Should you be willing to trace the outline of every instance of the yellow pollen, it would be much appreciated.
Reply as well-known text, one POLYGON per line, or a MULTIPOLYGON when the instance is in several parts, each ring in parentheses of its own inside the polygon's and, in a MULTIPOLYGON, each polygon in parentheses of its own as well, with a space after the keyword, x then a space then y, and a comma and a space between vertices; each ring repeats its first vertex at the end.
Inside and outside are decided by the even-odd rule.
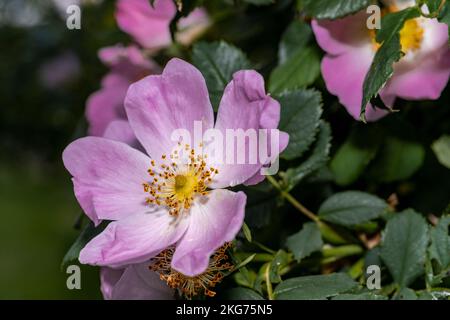
POLYGON ((148 171, 151 180, 143 184, 144 192, 150 195, 145 201, 150 204, 164 205, 168 207, 170 215, 177 217, 181 213, 190 208, 196 195, 203 196, 208 194, 207 188, 212 181, 213 175, 218 174, 218 170, 207 166, 205 159, 206 155, 196 155, 195 150, 188 145, 183 146, 179 145, 180 149, 185 149, 188 155, 188 159, 187 163, 177 163, 181 155, 180 150, 175 150, 170 156, 170 161, 165 163, 167 156, 163 155, 161 158, 162 163, 157 168, 154 160, 151 161, 151 167, 148 171))
MULTIPOLYGON (((410 51, 414 51, 420 49, 424 36, 424 30, 420 23, 420 19, 411 19, 406 21, 403 27, 400 31, 400 37, 401 51, 405 53, 410 51)), ((372 42, 374 51, 377 51, 382 45, 376 41, 376 34, 375 30, 369 30, 370 37, 372 42)), ((382 15, 393 12, 399 11, 396 6, 390 6, 382 11, 382 15)))
POLYGON ((211 297, 215 297, 215 292, 211 290, 213 288, 222 281, 226 273, 233 270, 233 265, 228 262, 229 258, 226 251, 231 247, 231 243, 226 243, 215 252, 210 259, 207 270, 203 273, 194 277, 189 277, 171 268, 171 262, 175 248, 172 247, 165 250, 152 259, 152 263, 149 267, 150 270, 158 273, 161 280, 166 282, 169 287, 173 289, 177 289, 179 294, 189 299, 201 294, 211 297))
POLYGON ((400 37, 401 47, 402 51, 406 53, 411 50, 415 50, 420 49, 424 34, 424 29, 420 25, 418 19, 412 19, 406 21, 403 27, 400 32, 400 37))

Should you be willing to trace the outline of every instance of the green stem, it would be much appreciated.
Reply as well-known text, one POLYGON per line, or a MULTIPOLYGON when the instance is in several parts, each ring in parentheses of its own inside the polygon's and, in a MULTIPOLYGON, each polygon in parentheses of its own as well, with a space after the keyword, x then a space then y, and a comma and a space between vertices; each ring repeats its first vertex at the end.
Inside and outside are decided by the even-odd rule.
POLYGON ((270 280, 270 270, 271 264, 269 263, 267 263, 267 266, 265 271, 265 275, 266 285, 268 297, 269 300, 274 300, 272 284, 270 280))
MULTIPOLYGON (((274 256, 274 255, 266 253, 256 253, 256 255, 254 257, 251 262, 270 262, 273 260, 274 256)), ((238 259, 243 260, 247 257, 251 256, 254 253, 246 252, 240 252, 235 254, 238 259)))
POLYGON ((359 254, 364 252, 364 251, 362 247, 358 245, 353 244, 351 245, 346 245, 335 247, 329 248, 325 248, 323 249, 323 253, 324 257, 344 257, 359 254))
POLYGON ((278 190, 283 198, 284 198, 303 214, 312 220, 316 222, 320 221, 319 220, 317 216, 304 206, 297 200, 288 192, 284 190, 276 180, 276 179, 271 176, 267 176, 267 180, 278 190))
POLYGON ((272 255, 276 254, 276 251, 273 250, 262 244, 258 242, 253 240, 251 243, 255 244, 257 246, 264 251, 265 251, 270 254, 272 255))
POLYGON ((338 260, 345 257, 356 255, 363 253, 364 251, 362 247, 358 245, 345 245, 343 246, 336 247, 330 248, 326 248, 322 250, 323 255, 324 259, 322 261, 323 264, 327 264, 338 260))

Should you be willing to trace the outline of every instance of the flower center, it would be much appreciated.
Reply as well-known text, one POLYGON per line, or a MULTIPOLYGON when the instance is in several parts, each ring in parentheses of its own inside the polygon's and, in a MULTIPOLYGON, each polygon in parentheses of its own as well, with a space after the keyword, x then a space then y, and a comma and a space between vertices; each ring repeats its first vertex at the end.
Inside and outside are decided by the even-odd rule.
POLYGON ((403 52, 413 51, 419 49, 420 49, 424 34, 424 30, 420 25, 418 19, 412 19, 406 21, 403 27, 400 32, 400 38, 401 48, 403 52))
POLYGON ((163 205, 169 207, 169 213, 173 216, 177 216, 182 212, 190 208, 196 195, 208 195, 207 187, 212 181, 213 176, 218 173, 218 170, 212 167, 208 167, 206 163, 206 155, 196 155, 195 150, 191 149, 189 145, 185 145, 184 152, 188 154, 185 161, 180 163, 181 155, 180 148, 177 149, 170 155, 169 160, 166 155, 162 155, 161 160, 161 164, 157 167, 156 162, 152 159, 150 169, 148 170, 151 180, 147 183, 143 183, 144 191, 150 195, 145 201, 150 204, 163 205))
MULTIPOLYGON (((406 21, 403 27, 400 31, 400 37, 401 51, 405 53, 410 51, 414 51, 420 49, 423 40, 424 34, 424 30, 420 23, 420 19, 411 19, 406 21)), ((375 30, 369 30, 370 35, 374 50, 377 51, 382 45, 376 41, 376 34, 375 30)), ((382 11, 382 15, 393 12, 399 11, 396 6, 390 6, 382 11)))
POLYGON ((165 250, 152 259, 152 263, 149 267, 150 270, 159 273, 161 281, 165 281, 170 288, 179 290, 180 294, 189 299, 202 293, 210 297, 215 296, 215 292, 211 290, 213 288, 222 281, 226 273, 233 269, 233 265, 228 262, 229 258, 226 252, 231 247, 231 243, 227 243, 217 250, 210 259, 208 269, 203 273, 194 277, 189 277, 171 268, 171 262, 175 248, 172 247, 165 250))

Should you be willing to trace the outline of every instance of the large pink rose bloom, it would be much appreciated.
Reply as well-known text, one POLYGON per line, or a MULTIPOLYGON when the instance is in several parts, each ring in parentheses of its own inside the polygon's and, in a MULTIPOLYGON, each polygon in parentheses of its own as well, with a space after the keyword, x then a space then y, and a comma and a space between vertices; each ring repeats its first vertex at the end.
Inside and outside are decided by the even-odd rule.
POLYGON ((105 300, 166 300, 173 299, 174 295, 174 290, 168 287, 165 282, 161 280, 158 274, 149 270, 149 263, 142 263, 140 264, 130 265, 123 269, 113 269, 106 267, 102 267, 100 271, 101 291, 105 300))
MULTIPOLYGON (((261 160, 255 164, 224 164, 214 169, 207 158, 199 158, 194 147, 189 152, 196 153, 189 167, 178 164, 173 166, 169 158, 177 144, 170 135, 177 129, 185 129, 194 137, 194 122, 201 121, 204 130, 215 128, 225 136, 226 129, 274 129, 278 126, 280 114, 280 104, 265 93, 263 77, 254 71, 240 71, 234 74, 233 79, 227 86, 223 95, 215 124, 213 112, 204 78, 196 68, 185 62, 176 58, 169 61, 161 75, 147 77, 135 83, 129 88, 125 102, 126 113, 132 130, 147 154, 137 150, 122 142, 100 137, 88 137, 77 140, 68 146, 63 154, 64 164, 73 177, 75 195, 86 214, 97 224, 102 220, 113 220, 102 233, 87 244, 80 254, 80 262, 89 264, 116 267, 147 261, 168 247, 176 245, 171 264, 174 269, 189 277, 206 271, 210 255, 223 244, 234 239, 243 222, 246 197, 242 192, 233 192, 222 188, 244 183, 254 183, 260 181, 261 160)), ((277 156, 287 145, 288 134, 280 133, 280 150, 271 150, 270 158, 277 156)), ((204 155, 209 152, 206 145, 204 155)))
MULTIPOLYGON (((170 23, 175 16, 177 10, 173 0, 155 0, 153 8, 150 4, 149 0, 120 0, 117 2, 116 17, 117 23, 121 30, 129 34, 141 45, 145 48, 152 50, 160 49, 171 45, 170 23)), ((204 30, 210 23, 209 18, 206 12, 203 8, 196 8, 190 15, 185 18, 180 19, 176 36, 178 41, 184 44, 188 44, 204 30)))
MULTIPOLYGON (((149 74, 161 72, 159 66, 151 60, 145 58, 139 49, 135 46, 124 47, 120 45, 104 48, 99 51, 99 59, 112 70, 102 79, 101 85, 101 89, 94 93, 88 98, 86 108, 86 115, 89 125, 89 134, 96 136, 104 136, 107 127, 115 120, 126 120, 126 116, 124 106, 124 101, 129 85, 149 74)), ((111 128, 113 135, 117 130, 115 125, 111 128)))
MULTIPOLYGON (((327 53, 322 61, 322 74, 329 92, 339 97, 340 102, 355 119, 359 119, 364 80, 379 46, 374 39, 375 32, 368 30, 366 24, 368 16, 364 11, 357 14, 333 21, 325 20, 313 20, 312 25, 315 36, 320 46, 327 53)), ((394 65, 394 74, 379 94, 387 106, 393 106, 396 97, 409 100, 437 99, 447 84, 450 73, 450 50, 448 46, 448 27, 434 19, 419 18, 407 21, 400 34, 402 50, 406 55, 394 65)), ((370 121, 375 121, 388 113, 379 109, 375 109, 370 106, 366 109, 366 118, 370 121)), ((397 9, 401 9, 408 5, 412 5, 415 1, 402 2, 401 7, 398 1, 391 1, 390 5, 396 5, 397 9)))

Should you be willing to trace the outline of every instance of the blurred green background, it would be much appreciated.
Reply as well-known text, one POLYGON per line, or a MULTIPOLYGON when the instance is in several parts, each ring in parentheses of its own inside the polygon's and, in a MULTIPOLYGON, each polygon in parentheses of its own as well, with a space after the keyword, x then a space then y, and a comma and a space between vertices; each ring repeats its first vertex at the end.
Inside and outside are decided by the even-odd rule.
POLYGON ((84 106, 87 96, 98 88, 101 76, 107 71, 97 59, 97 51, 101 46, 110 45, 125 38, 116 28, 113 16, 114 1, 91 1, 82 8, 82 30, 67 30, 66 25, 66 6, 80 1, 60 1, 0 0, 0 40, 2 44, 0 66, 0 208, 2 218, 0 230, 0 299, 100 298, 98 270, 92 267, 82 267, 81 280, 82 290, 67 290, 66 285, 67 274, 60 267, 63 256, 79 232, 73 228, 81 212, 73 195, 70 177, 61 164, 61 153, 67 143, 85 132, 86 124, 84 118, 84 106))

